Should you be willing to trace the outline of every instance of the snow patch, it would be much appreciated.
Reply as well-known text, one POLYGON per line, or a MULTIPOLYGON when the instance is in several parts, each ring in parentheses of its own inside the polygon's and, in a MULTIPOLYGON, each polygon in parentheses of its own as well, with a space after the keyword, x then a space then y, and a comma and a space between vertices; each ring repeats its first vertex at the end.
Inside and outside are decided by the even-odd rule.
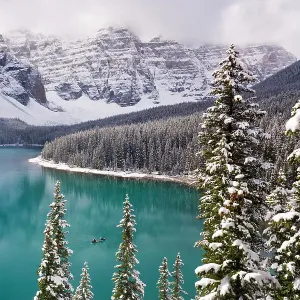
POLYGON ((219 271, 221 266, 219 264, 213 263, 209 263, 201 266, 198 266, 195 270, 196 275, 200 273, 207 273, 211 271, 212 269, 216 274, 219 271))
POLYGON ((274 222, 287 221, 291 220, 296 217, 300 218, 300 213, 296 212, 294 212, 290 211, 292 212, 280 213, 276 215, 272 218, 274 222))
POLYGON ((297 109, 294 116, 289 119, 286 124, 286 130, 289 131, 294 132, 300 129, 300 110, 298 109, 297 109))
POLYGON ((48 91, 46 94, 48 101, 48 107, 42 105, 31 98, 27 106, 24 106, 14 99, 5 95, 0 92, 0 103, 1 107, 0 114, 0 118, 17 118, 31 125, 46 125, 50 126, 59 125, 68 125, 93 120, 100 119, 116 115, 131 113, 158 106, 177 104, 190 101, 196 101, 192 98, 187 99, 179 95, 173 95, 167 92, 161 91, 161 101, 155 104, 145 95, 143 95, 141 100, 136 104, 131 106, 122 107, 115 103, 108 103, 104 100, 99 100, 95 101, 90 99, 86 94, 76 100, 66 101, 61 98, 55 91, 48 91))

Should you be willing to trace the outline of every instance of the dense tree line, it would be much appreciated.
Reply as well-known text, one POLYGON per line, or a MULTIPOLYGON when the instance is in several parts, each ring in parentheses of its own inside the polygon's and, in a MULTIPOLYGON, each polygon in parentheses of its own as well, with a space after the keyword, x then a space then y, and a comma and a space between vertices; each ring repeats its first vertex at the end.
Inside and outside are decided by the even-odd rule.
POLYGON ((265 98, 277 95, 282 93, 286 93, 295 92, 299 93, 300 87, 300 60, 281 70, 275 74, 269 77, 263 81, 255 85, 255 89, 261 98, 265 98))
POLYGON ((24 144, 36 144, 43 145, 47 141, 51 141, 58 137, 73 133, 98 127, 98 128, 141 123, 152 121, 165 119, 177 116, 187 116, 197 112, 205 110, 211 103, 209 100, 205 102, 190 102, 166 106, 161 106, 127 114, 123 114, 102 119, 72 125, 50 126, 35 126, 29 125, 17 119, 0 119, 0 144, 13 144, 17 143, 24 144))
POLYGON ((58 138, 52 142, 46 143, 42 153, 43 158, 49 160, 54 160, 56 163, 63 162, 73 166, 78 166, 86 168, 118 170, 130 171, 141 170, 145 172, 158 172, 170 174, 180 174, 187 173, 197 167, 197 159, 194 155, 197 147, 197 134, 199 130, 200 114, 194 114, 187 117, 172 118, 164 121, 157 121, 140 124, 105 128, 99 128, 70 135, 58 138))
MULTIPOLYGON (((63 135, 67 133, 85 129, 90 127, 95 129, 58 139, 51 143, 47 143, 43 153, 44 158, 79 166, 100 169, 123 170, 137 170, 149 172, 160 172, 170 174, 181 174, 193 171, 200 161, 192 155, 198 146, 196 136, 199 129, 200 115, 211 102, 205 103, 188 103, 172 106, 160 107, 139 112, 71 126, 51 127, 33 127, 29 130, 25 125, 19 125, 28 135, 27 142, 30 138, 32 143, 42 143, 47 140, 51 141, 54 137, 63 135), (171 121, 167 117, 180 115, 185 117, 174 117, 171 121), (128 125, 130 124, 138 124, 129 126, 115 127, 115 125, 128 125), (158 120, 155 122, 146 122, 150 120, 158 120)), ((284 123, 290 116, 291 108, 298 98, 300 93, 293 90, 280 93, 268 93, 268 98, 261 90, 262 86, 267 89, 269 81, 273 82, 272 86, 277 83, 276 74, 255 87, 258 91, 256 100, 267 113, 261 120, 260 125, 265 132, 269 134, 270 138, 264 140, 262 146, 264 159, 276 165, 270 176, 275 180, 280 168, 286 168, 287 177, 290 184, 295 176, 295 170, 294 166, 287 164, 286 159, 290 149, 297 147, 298 142, 285 135, 284 123)), ((289 68, 282 73, 287 74, 289 68)))
MULTIPOLYGON (((172 118, 141 124, 104 128, 98 128, 69 135, 56 139, 52 142, 46 143, 42 153, 43 158, 57 162, 62 162, 74 166, 102 169, 131 171, 156 172, 175 175, 186 174, 195 170, 201 160, 201 156, 195 157, 194 153, 199 149, 197 137, 201 120, 202 113, 200 112, 189 116, 172 118)), ((281 95, 261 101, 261 108, 268 107, 267 113, 260 121, 261 128, 268 134, 270 138, 263 139, 260 155, 267 161, 274 164, 274 168, 268 173, 269 179, 275 180, 280 168, 285 168, 287 173, 288 181, 291 182, 295 175, 295 168, 285 162, 290 150, 295 148, 299 143, 284 134, 285 129, 284 122, 290 117, 290 109, 293 105, 294 93, 283 99, 281 95)))

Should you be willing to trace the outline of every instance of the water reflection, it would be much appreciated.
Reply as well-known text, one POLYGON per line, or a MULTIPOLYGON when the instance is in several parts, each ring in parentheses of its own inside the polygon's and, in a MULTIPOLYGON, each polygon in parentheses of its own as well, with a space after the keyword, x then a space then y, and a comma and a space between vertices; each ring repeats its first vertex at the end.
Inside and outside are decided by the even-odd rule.
POLYGON ((164 255, 168 256, 171 265, 179 250, 185 263, 184 271, 186 282, 186 288, 190 293, 189 299, 194 295, 194 269, 200 259, 200 251, 193 248, 193 243, 199 237, 200 225, 195 216, 197 212, 198 196, 196 190, 168 183, 137 181, 118 179, 82 174, 75 174, 43 168, 26 163, 27 158, 36 155, 32 150, 25 151, 15 150, 8 152, 0 148, 0 166, 2 171, 0 177, 0 253, 1 257, 0 268, 6 272, 0 272, 0 281, 1 299, 32 299, 36 289, 36 268, 40 262, 45 218, 52 200, 54 184, 57 179, 62 182, 62 190, 68 201, 67 219, 71 226, 69 237, 70 246, 74 251, 72 258, 72 270, 76 278, 74 285, 78 283, 81 266, 85 260, 89 261, 95 296, 95 299, 110 299, 112 287, 111 277, 115 263, 115 253, 120 242, 120 229, 116 228, 122 213, 122 204, 126 193, 130 194, 130 199, 134 207, 137 218, 137 226, 136 243, 139 249, 138 258, 141 262, 139 268, 142 274, 141 278, 147 284, 145 300, 157 298, 157 292, 155 287, 158 276, 158 268, 164 255), (108 240, 100 245, 90 245, 91 238, 105 236, 108 240), (13 289, 15 282, 19 283, 19 289, 13 289))

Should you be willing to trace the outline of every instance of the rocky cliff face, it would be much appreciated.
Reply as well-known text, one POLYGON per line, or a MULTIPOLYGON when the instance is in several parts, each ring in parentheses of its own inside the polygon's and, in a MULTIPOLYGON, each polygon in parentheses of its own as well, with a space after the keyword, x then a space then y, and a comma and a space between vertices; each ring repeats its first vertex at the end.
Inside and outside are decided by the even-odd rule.
MULTIPOLYGON (((155 38, 148 42, 143 42, 126 28, 111 28, 99 30, 95 37, 68 43, 56 37, 34 34, 27 31, 12 32, 5 36, 5 40, 14 55, 23 61, 28 62, 36 66, 41 73, 44 85, 48 91, 56 91, 61 98, 68 101, 79 98, 84 94, 94 101, 114 102, 122 106, 134 105, 144 98, 149 102, 158 103, 167 98, 174 96, 189 100, 201 100, 207 96, 212 73, 224 55, 227 47, 223 45, 204 45, 200 47, 191 49, 175 41, 165 40, 161 38, 155 38)), ((259 81, 273 74, 297 60, 294 56, 281 47, 272 45, 253 45, 240 50, 244 62, 254 73, 259 81)))
POLYGON ((45 104, 47 101, 43 84, 39 73, 36 68, 29 64, 19 61, 10 51, 9 47, 5 42, 2 36, 0 34, 0 90, 3 94, 11 97, 15 99, 23 105, 27 105, 31 97, 41 104, 45 104))

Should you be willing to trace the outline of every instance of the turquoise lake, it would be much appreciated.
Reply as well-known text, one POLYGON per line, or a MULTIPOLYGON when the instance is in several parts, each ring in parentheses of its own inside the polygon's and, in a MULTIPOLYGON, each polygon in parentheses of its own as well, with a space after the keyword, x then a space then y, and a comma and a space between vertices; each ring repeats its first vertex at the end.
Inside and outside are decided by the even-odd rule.
POLYGON ((185 280, 184 288, 189 294, 185 299, 193 299, 195 294, 194 284, 196 280, 194 270, 200 264, 201 251, 193 245, 198 238, 202 228, 201 222, 196 219, 199 195, 195 189, 171 183, 119 179, 83 174, 78 174, 44 168, 28 163, 28 159, 39 155, 39 150, 32 149, 0 148, 0 291, 0 299, 15 300, 33 299, 37 289, 37 278, 36 271, 41 261, 44 225, 49 206, 53 199, 53 191, 56 180, 60 180, 62 192, 68 201, 66 219, 71 226, 68 236, 69 245, 74 252, 71 258, 72 266, 71 270, 74 276, 73 286, 76 287, 80 279, 81 268, 86 260, 89 264, 95 300, 110 299, 113 287, 112 276, 116 262, 115 255, 121 240, 121 230, 117 226, 122 216, 122 207, 125 196, 128 193, 135 212, 137 222, 135 240, 138 250, 137 258, 141 263, 135 268, 140 271, 142 280, 145 284, 145 300, 159 299, 156 284, 159 276, 158 269, 164 256, 168 258, 169 268, 171 272, 176 255, 179 251, 184 262, 183 273, 185 280), (90 241, 101 236, 107 237, 104 244, 91 245, 90 241))

